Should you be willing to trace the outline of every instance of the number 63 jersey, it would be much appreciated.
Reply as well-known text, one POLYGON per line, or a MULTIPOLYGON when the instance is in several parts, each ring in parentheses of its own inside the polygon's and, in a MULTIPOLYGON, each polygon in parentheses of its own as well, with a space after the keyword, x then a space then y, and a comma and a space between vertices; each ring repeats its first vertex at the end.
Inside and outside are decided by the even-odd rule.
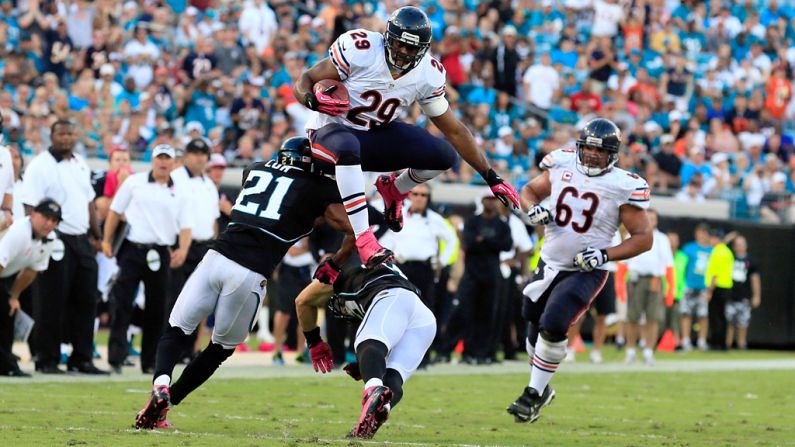
POLYGON ((335 66, 342 81, 348 90, 350 99, 350 109, 346 116, 334 117, 314 111, 306 125, 306 129, 317 130, 330 123, 339 123, 358 130, 368 130, 387 123, 404 114, 415 101, 421 104, 428 104, 442 97, 445 93, 446 74, 443 65, 426 53, 418 65, 397 79, 393 79, 385 58, 384 38, 382 34, 362 29, 355 29, 339 36, 329 49, 328 56, 335 66))
POLYGON ((572 262, 577 253, 589 247, 604 249, 611 247, 613 238, 620 224, 619 208, 625 204, 648 210, 650 199, 650 188, 645 180, 636 175, 615 167, 603 175, 591 177, 584 174, 577 169, 576 151, 572 149, 559 149, 546 155, 540 164, 540 168, 548 170, 551 184, 550 207, 553 219, 545 228, 544 241, 541 253, 542 260, 555 269, 567 271, 577 270, 572 262))
POLYGON ((213 244, 212 248, 231 260, 268 278, 291 246, 297 241, 311 233, 318 217, 323 216, 327 207, 331 204, 341 202, 336 183, 328 178, 312 174, 291 166, 287 166, 271 161, 255 163, 244 171, 244 183, 235 203, 226 229, 213 244))

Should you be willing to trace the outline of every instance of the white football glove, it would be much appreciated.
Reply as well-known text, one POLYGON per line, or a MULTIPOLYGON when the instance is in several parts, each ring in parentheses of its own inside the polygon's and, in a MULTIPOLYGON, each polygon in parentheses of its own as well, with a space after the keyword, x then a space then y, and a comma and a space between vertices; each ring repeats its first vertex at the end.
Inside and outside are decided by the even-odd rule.
POLYGON ((537 204, 532 206, 528 212, 528 218, 531 225, 547 225, 551 220, 552 216, 549 210, 537 204))
POLYGON ((585 272, 590 272, 609 261, 607 251, 603 249, 596 249, 592 247, 588 247, 588 248, 577 253, 574 259, 574 266, 585 272))

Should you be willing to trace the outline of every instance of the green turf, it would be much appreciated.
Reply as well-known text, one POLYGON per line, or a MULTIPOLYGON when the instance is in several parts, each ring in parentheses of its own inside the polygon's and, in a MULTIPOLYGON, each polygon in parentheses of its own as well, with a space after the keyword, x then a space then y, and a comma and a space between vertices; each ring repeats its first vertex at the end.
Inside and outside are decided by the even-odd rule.
MULTIPOLYGON (((525 374, 441 376, 419 375, 408 384, 406 396, 376 437, 375 444, 455 445, 460 444, 559 446, 716 446, 795 445, 795 375, 790 371, 744 371, 740 372, 560 374, 553 381, 559 397, 542 412, 542 418, 534 425, 516 424, 504 410, 526 383, 525 374)), ((183 404, 172 410, 170 420, 179 428, 175 431, 138 432, 130 429, 135 413, 146 402, 147 381, 126 382, 7 384, 0 385, 0 446, 88 445, 93 446, 178 446, 341 445, 368 445, 343 438, 358 416, 361 385, 338 375, 334 377, 261 379, 215 379, 189 397, 183 404)))

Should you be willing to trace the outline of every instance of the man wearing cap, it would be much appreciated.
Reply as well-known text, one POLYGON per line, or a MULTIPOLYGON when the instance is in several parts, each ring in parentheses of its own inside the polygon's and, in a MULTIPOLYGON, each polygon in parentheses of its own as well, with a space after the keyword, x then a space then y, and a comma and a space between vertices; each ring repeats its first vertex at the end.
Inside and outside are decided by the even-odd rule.
POLYGON ((154 369, 156 345, 164 327, 166 298, 168 293, 169 267, 178 268, 185 262, 191 243, 193 222, 192 203, 185 188, 175 184, 170 175, 176 154, 173 146, 159 145, 153 149, 151 170, 131 175, 122 185, 113 200, 105 223, 102 250, 106 256, 112 257, 112 241, 122 214, 126 217, 130 230, 117 255, 120 271, 113 290, 111 332, 108 347, 108 360, 114 372, 120 373, 122 365, 128 353, 127 329, 130 323, 133 303, 139 282, 144 282, 146 300, 141 355, 141 368, 145 373, 154 369), (178 241, 178 248, 171 249, 178 241))
POLYGON ((191 232, 193 240, 190 246, 187 257, 183 265, 173 270, 171 274, 171 293, 168 299, 167 314, 170 312, 185 282, 192 273, 207 251, 211 240, 215 239, 218 232, 217 220, 220 215, 218 195, 218 191, 214 183, 204 172, 208 164, 210 148, 204 138, 191 140, 185 148, 185 154, 182 166, 172 171, 171 177, 176 185, 186 190, 189 194, 188 201, 194 217, 191 232))
POLYGON ((61 207, 52 199, 44 198, 34 209, 30 216, 16 221, 9 229, 0 241, 0 376, 30 377, 30 375, 20 370, 12 353, 15 314, 20 308, 19 296, 32 283, 38 272, 45 271, 48 267, 52 245, 50 242, 55 238, 54 230, 61 219, 61 207))
POLYGON ((83 158, 73 152, 76 141, 76 129, 70 121, 58 120, 51 127, 52 146, 35 157, 27 168, 22 187, 22 201, 28 214, 44 197, 51 197, 61 205, 62 218, 57 228, 58 239, 53 243, 52 261, 34 288, 34 318, 36 322, 33 332, 33 343, 36 347, 36 370, 53 375, 64 372, 56 367, 60 357, 60 346, 65 334, 73 349, 67 364, 69 371, 91 374, 107 374, 94 366, 92 360, 92 347, 97 296, 97 265, 95 257, 97 246, 101 236, 97 222, 94 202, 95 194, 91 182, 91 172, 83 158))

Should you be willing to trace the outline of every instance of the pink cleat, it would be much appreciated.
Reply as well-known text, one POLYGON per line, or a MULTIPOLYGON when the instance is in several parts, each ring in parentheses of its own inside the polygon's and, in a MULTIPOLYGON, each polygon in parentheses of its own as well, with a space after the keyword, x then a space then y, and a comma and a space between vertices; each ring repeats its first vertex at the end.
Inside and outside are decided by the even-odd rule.
POLYGON ((376 181, 375 185, 384 202, 384 215, 388 228, 394 232, 400 232, 403 227, 403 220, 402 211, 403 201, 408 197, 408 193, 403 194, 398 191, 395 185, 397 174, 393 173, 391 175, 380 175, 376 181))
POLYGON ((367 268, 373 268, 378 265, 389 260, 393 257, 393 252, 381 246, 373 234, 372 229, 368 229, 366 232, 359 235, 356 241, 356 245, 361 260, 367 268))
POLYGON ((354 429, 349 433, 348 437, 353 437, 365 439, 370 439, 387 419, 389 414, 389 410, 386 406, 391 402, 392 392, 387 386, 373 386, 363 391, 362 402, 363 408, 358 422, 354 429))
POLYGON ((163 385, 154 387, 150 399, 147 404, 138 414, 136 418, 135 427, 139 429, 168 428, 171 426, 166 419, 167 414, 170 406, 170 392, 168 386, 163 385))

